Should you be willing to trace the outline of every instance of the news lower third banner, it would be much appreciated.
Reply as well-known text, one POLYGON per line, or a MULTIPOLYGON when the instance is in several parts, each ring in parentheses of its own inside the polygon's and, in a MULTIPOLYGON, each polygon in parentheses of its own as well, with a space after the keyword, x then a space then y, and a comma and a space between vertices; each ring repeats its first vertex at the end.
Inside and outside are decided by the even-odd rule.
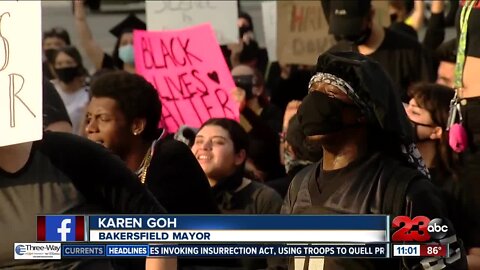
POLYGON ((87 243, 83 244, 59 243, 18 243, 14 245, 15 259, 61 259, 86 257, 90 258, 105 257, 120 257, 124 258, 141 257, 244 257, 270 257, 274 256, 285 257, 321 256, 326 257, 346 257, 369 258, 386 258, 390 257, 390 249, 389 244, 385 243, 379 244, 329 244, 305 245, 293 244, 289 245, 271 244, 160 244, 93 244, 87 243))
POLYGON ((117 243, 137 242, 152 243, 376 243, 389 242, 390 237, 388 216, 378 215, 249 215, 166 215, 144 216, 133 215, 111 216, 77 216, 51 215, 51 216, 37 216, 37 241, 54 242, 70 242, 81 241, 117 243))
MULTIPOLYGON (((154 243, 158 242, 167 243, 315 243, 372 243, 389 242, 389 220, 387 216, 351 216, 347 215, 337 216, 279 215, 200 215, 194 216, 89 216, 85 219, 86 239, 91 242, 143 242, 154 243)), ((65 239, 82 239, 81 234, 65 239)), ((71 224, 71 226, 82 227, 81 225, 71 224)), ((56 224, 62 225, 61 221, 57 220, 56 224)))

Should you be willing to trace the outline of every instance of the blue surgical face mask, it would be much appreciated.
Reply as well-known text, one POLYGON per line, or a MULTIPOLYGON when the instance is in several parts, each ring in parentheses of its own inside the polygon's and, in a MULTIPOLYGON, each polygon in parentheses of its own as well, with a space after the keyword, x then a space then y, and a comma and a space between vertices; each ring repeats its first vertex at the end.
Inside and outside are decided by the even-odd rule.
POLYGON ((119 57, 124 63, 132 65, 134 64, 134 49, 133 45, 129 44, 131 45, 125 45, 120 47, 118 53, 119 53, 119 57))

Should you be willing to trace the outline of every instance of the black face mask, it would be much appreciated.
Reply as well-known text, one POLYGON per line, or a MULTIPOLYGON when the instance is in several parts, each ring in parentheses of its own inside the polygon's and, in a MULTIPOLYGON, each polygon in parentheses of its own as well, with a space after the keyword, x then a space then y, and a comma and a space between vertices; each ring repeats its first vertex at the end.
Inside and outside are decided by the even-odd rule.
POLYGON ((79 75, 79 71, 78 67, 67 67, 69 68, 65 68, 55 69, 55 73, 57 74, 59 80, 67 84, 71 82, 79 75))
POLYGON ((347 124, 343 123, 342 114, 343 108, 352 107, 356 108, 356 106, 344 103, 339 100, 326 95, 317 91, 315 91, 308 94, 304 99, 298 111, 298 120, 305 136, 320 135, 324 135, 334 133, 342 130, 348 127, 358 126, 358 124, 347 124))
POLYGON ((346 40, 351 42, 357 45, 360 45, 366 43, 369 38, 371 34, 372 30, 370 27, 364 28, 361 32, 356 35, 344 36, 340 35, 335 35, 336 42, 337 41, 346 40))
POLYGON ((55 49, 46 49, 44 53, 48 63, 53 64, 54 60, 55 55, 56 57, 57 50, 55 49))
POLYGON ((432 125, 429 125, 420 123, 410 120, 410 122, 411 122, 414 135, 414 142, 416 143, 428 141, 430 140, 430 138, 426 138, 420 139, 418 133, 418 126, 421 126, 433 128, 436 126, 432 125))
POLYGON ((239 37, 242 38, 243 38, 243 35, 248 32, 253 31, 252 27, 248 26, 243 26, 239 28, 239 37))

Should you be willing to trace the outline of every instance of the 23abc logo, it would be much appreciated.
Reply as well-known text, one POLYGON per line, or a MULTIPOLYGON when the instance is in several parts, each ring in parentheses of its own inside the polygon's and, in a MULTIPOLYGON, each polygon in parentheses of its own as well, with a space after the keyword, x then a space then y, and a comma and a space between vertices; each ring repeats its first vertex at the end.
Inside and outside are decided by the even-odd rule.
POLYGON ((439 240, 443 238, 447 235, 448 230, 448 226, 444 224, 443 220, 439 218, 435 218, 431 220, 427 217, 423 216, 417 216, 411 220, 409 216, 398 216, 393 219, 392 224, 392 229, 397 229, 392 236, 392 241, 409 241, 420 242, 429 241, 430 239, 439 240))

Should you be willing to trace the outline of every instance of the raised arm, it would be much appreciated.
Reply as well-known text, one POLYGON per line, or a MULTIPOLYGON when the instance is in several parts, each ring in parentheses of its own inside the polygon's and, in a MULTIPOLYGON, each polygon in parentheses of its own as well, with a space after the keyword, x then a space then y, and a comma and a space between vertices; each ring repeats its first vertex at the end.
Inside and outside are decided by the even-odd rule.
POLYGON ((94 65, 96 70, 100 70, 102 68, 102 64, 104 57, 104 52, 102 48, 98 45, 94 39, 86 20, 86 15, 84 5, 84 0, 74 0, 74 10, 75 24, 76 30, 79 36, 81 46, 85 51, 87 55, 90 60, 94 65))
POLYGON ((421 0, 422 1, 414 1, 414 9, 412 13, 408 18, 409 23, 408 24, 414 28, 417 32, 422 28, 423 24, 425 7, 425 3, 421 0))
POLYGON ((444 1, 432 1, 431 6, 431 15, 427 27, 423 42, 424 47, 429 50, 432 51, 436 50, 442 43, 445 37, 445 29, 444 6, 444 1))

